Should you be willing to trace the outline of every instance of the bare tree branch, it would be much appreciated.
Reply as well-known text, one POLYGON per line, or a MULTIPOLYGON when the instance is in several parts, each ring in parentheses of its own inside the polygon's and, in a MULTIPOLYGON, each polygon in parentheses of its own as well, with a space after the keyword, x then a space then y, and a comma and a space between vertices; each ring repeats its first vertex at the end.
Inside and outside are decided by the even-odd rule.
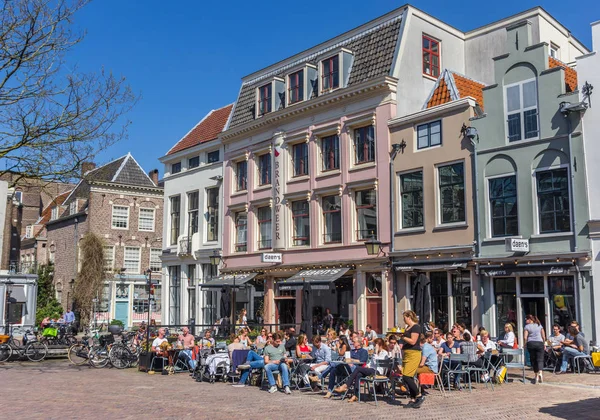
POLYGON ((68 70, 64 60, 66 54, 83 39, 83 35, 72 33, 73 16, 91 0, 0 0, 1 5, 0 20, 0 161, 4 162, 0 175, 8 171, 18 172, 26 177, 65 181, 77 175, 82 162, 93 159, 98 153, 126 137, 130 122, 123 117, 137 100, 124 79, 102 69, 95 73, 79 73, 77 69, 68 70))

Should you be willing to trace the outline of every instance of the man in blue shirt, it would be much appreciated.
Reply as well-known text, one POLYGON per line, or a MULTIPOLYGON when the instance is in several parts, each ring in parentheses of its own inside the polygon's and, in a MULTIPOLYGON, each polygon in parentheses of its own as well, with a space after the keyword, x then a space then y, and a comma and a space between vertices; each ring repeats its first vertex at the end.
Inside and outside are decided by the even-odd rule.
POLYGON ((73 312, 69 309, 68 309, 66 313, 64 315, 64 322, 68 324, 74 322, 75 320, 75 316, 73 312))
POLYGON ((351 350, 350 359, 346 359, 346 364, 339 365, 330 375, 329 387, 329 391, 325 397, 328 398, 331 396, 331 390, 333 390, 337 393, 342 393, 346 391, 346 385, 344 384, 334 390, 333 388, 338 378, 346 376, 356 368, 356 366, 364 366, 368 360, 368 351, 362 347, 362 340, 358 337, 353 340, 353 350, 351 350))
POLYGON ((438 360, 436 351, 432 344, 433 340, 433 333, 429 331, 425 335, 421 341, 422 351, 422 357, 421 362, 417 370, 417 374, 424 373, 437 373, 438 369, 438 360))
POLYGON ((300 367, 304 380, 307 385, 311 382, 308 381, 318 382, 320 379, 320 374, 327 369, 328 366, 331 361, 331 350, 329 346, 322 344, 322 340, 320 335, 315 335, 312 340, 313 344, 312 354, 313 362, 309 365, 301 365, 300 367), (317 376, 308 376, 309 371, 315 372, 317 376))

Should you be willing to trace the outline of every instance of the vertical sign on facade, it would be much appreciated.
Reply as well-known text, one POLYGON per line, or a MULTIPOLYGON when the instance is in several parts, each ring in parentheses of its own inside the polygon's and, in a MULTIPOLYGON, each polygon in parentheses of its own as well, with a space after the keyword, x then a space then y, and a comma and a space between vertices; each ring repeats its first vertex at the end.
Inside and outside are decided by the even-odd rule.
POLYGON ((284 192, 283 167, 283 141, 284 137, 282 132, 275 134, 273 138, 273 200, 274 206, 273 241, 273 249, 283 249, 285 245, 284 240, 283 209, 282 204, 284 192))

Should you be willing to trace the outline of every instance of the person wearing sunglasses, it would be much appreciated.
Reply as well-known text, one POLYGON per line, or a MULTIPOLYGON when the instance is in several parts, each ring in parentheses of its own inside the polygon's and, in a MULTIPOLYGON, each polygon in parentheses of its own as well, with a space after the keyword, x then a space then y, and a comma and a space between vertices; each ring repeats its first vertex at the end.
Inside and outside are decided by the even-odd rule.
POLYGON ((260 334, 256 339, 256 341, 255 341, 257 345, 260 344, 265 344, 267 341, 267 330, 264 328, 263 328, 260 333, 260 334))

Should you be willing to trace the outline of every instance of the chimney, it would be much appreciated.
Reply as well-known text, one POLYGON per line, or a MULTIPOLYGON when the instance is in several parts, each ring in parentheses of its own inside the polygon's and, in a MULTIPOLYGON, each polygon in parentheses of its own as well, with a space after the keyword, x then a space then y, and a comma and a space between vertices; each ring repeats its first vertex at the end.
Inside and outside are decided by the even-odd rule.
POLYGON ((149 176, 153 183, 157 186, 158 186, 159 177, 159 173, 158 169, 154 169, 149 172, 149 176))
POLYGON ((88 172, 96 168, 96 164, 92 162, 82 162, 81 167, 81 177, 83 178, 84 175, 88 172))

